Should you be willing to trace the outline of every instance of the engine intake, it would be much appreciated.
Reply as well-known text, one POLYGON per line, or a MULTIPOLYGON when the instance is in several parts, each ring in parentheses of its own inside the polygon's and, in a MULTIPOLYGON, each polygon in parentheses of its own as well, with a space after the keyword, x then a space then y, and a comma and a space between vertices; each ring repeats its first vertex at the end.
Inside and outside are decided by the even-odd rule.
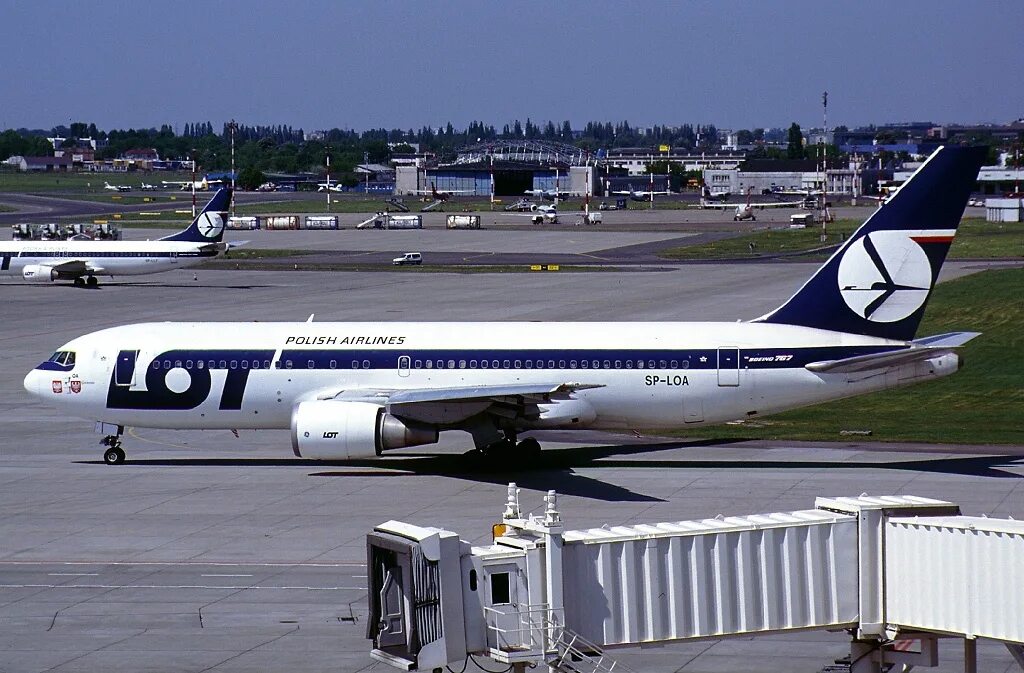
POLYGON ((364 402, 343 402, 328 400, 301 402, 293 409, 291 423, 292 448, 295 456, 326 460, 340 460, 378 456, 384 450, 434 443, 438 442, 438 431, 434 427, 409 423, 387 413, 382 406, 364 402))

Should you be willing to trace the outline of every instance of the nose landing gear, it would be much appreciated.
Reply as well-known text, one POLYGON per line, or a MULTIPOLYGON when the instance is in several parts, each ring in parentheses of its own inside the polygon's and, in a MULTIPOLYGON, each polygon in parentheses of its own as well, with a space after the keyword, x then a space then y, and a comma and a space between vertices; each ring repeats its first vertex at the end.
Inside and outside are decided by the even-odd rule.
POLYGON ((107 447, 104 451, 103 456, 104 462, 109 465, 116 465, 124 462, 126 455, 124 451, 121 447, 120 434, 114 435, 107 435, 101 440, 100 444, 107 447))

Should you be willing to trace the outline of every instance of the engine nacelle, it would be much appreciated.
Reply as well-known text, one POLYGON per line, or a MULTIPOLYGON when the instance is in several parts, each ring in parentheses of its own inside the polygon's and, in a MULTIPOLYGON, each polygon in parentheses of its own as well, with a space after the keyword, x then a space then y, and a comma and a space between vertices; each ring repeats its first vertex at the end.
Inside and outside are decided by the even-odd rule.
POLYGON ((33 282, 51 282, 56 281, 59 277, 59 272, 52 267, 44 265, 27 265, 23 267, 22 274, 25 280, 33 282))
POLYGON ((438 442, 438 431, 432 427, 408 423, 386 413, 384 407, 370 403, 321 400, 300 403, 293 409, 291 423, 292 447, 296 456, 315 459, 338 460, 373 457, 385 450, 438 442))

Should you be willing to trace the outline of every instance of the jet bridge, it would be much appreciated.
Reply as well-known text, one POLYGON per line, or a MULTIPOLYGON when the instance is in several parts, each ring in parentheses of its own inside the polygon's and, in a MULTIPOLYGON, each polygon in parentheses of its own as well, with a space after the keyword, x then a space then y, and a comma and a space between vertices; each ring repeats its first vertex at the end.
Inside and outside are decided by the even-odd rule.
POLYGON ((970 672, 976 637, 1004 641, 1019 661, 1024 662, 1024 570, 1024 522, 963 516, 954 503, 914 496, 816 498, 813 510, 564 531, 554 491, 547 493, 543 517, 522 517, 516 485, 510 484, 501 523, 495 525, 493 545, 473 547, 448 530, 388 521, 367 536, 369 603, 368 638, 374 641, 372 657, 404 670, 430 670, 465 661, 469 655, 485 656, 519 671, 539 664, 566 671, 624 670, 604 654, 605 648, 816 629, 847 631, 851 636, 851 673, 875 672, 883 665, 936 666, 938 637, 965 637, 965 670, 970 672), (899 644, 920 640, 920 651, 908 651, 899 644))

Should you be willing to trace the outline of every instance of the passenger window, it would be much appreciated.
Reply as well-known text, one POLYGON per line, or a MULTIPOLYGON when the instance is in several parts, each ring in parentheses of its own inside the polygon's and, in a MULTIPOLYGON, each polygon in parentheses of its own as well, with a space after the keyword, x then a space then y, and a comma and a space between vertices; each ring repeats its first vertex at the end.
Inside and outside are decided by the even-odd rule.
POLYGON ((466 361, 464 360, 459 360, 458 367, 461 369, 465 369, 466 367, 466 361))
POLYGON ((251 368, 254 369, 259 369, 260 365, 259 361, 254 359, 251 363, 251 368))
POLYGON ((453 360, 448 360, 448 368, 450 369, 454 369, 455 367, 455 361, 453 360))
POLYGON ((617 369, 621 369, 622 367, 622 362, 621 360, 618 360, 614 361, 614 368, 617 369))
POLYGON ((495 369, 499 368, 499 361, 497 360, 492 360, 491 364, 492 368, 496 368, 495 369))
POLYGON ((683 360, 681 363, 681 368, 684 369, 688 369, 690 364, 688 360, 683 360))
POLYGON ((577 367, 577 361, 575 360, 571 360, 569 364, 570 368, 572 369, 576 369, 577 367))
POLYGON ((477 360, 472 360, 468 363, 471 369, 476 369, 477 367, 477 360))
POLYGON ((420 369, 422 366, 422 361, 420 360, 415 360, 413 365, 415 369, 420 369))
POLYGON ((494 573, 490 575, 491 583, 491 605, 497 605, 509 604, 511 602, 510 589, 510 580, 509 573, 494 573))
POLYGON ((180 360, 176 360, 173 367, 180 368, 182 367, 182 361, 180 360))
POLYGON ((220 360, 219 363, 219 368, 221 369, 225 369, 227 368, 227 364, 226 360, 220 360))
POLYGON ((154 369, 159 369, 160 367, 160 361, 153 360, 152 367, 154 369))
POLYGON ((234 370, 237 369, 238 365, 238 361, 237 360, 234 360, 230 361, 230 369, 234 370))
POLYGON ((531 360, 526 360, 525 363, 525 368, 527 369, 531 369, 533 364, 533 361, 531 360))
POLYGON ((507 368, 506 369, 510 367, 510 360, 506 360, 503 360, 503 368, 507 368))
POLYGON ((193 361, 188 359, 185 363, 185 368, 189 370, 193 369, 193 361))
POLYGON ((433 362, 429 360, 428 359, 425 363, 426 368, 428 369, 432 369, 433 367, 433 362))
POLYGON ((199 359, 196 363, 197 368, 200 369, 204 369, 205 363, 204 361, 200 360, 199 359))
POLYGON ((286 360, 285 365, 286 369, 292 369, 293 365, 292 360, 288 359, 290 360, 286 360))
POLYGON ((270 360, 264 360, 263 363, 263 368, 268 369, 270 368, 270 360))
POLYGON ((329 364, 331 370, 336 369, 337 365, 337 361, 332 359, 329 364))
POLYGON ((170 360, 165 360, 164 363, 164 368, 165 370, 169 370, 171 368, 172 364, 170 360))
POLYGON ((554 360, 548 360, 548 362, 547 364, 548 368, 554 368, 555 364, 554 360))
POLYGON ((315 367, 315 361, 313 360, 308 360, 307 363, 307 368, 310 369, 314 369, 315 367))
POLYGON ((370 362, 367 358, 362 361, 362 368, 367 369, 371 368, 370 367, 370 362))
POLYGON ((633 362, 629 360, 628 359, 625 363, 626 369, 632 369, 633 367, 633 362))
POLYGON ((246 360, 242 360, 240 364, 241 368, 244 369, 248 369, 248 361, 246 360))
POLYGON ((487 360, 481 360, 481 368, 485 369, 488 368, 489 363, 488 362, 487 360))
POLYGON ((588 367, 588 361, 584 360, 580 360, 580 368, 585 369, 589 368, 588 367))
POLYGON ((674 369, 678 367, 678 361, 676 360, 671 360, 670 363, 670 368, 674 369))
POLYGON ((351 368, 354 369, 358 369, 359 367, 359 361, 355 360, 354 359, 351 363, 351 368))
POLYGON ((667 368, 667 362, 664 360, 660 360, 659 363, 659 368, 663 369, 667 368))
POLYGON ((516 369, 520 369, 522 366, 522 364, 520 360, 516 360, 514 363, 514 368, 516 369))
POLYGON ((611 362, 608 360, 604 360, 606 361, 603 361, 602 365, 604 369, 610 369, 611 367, 611 362))

